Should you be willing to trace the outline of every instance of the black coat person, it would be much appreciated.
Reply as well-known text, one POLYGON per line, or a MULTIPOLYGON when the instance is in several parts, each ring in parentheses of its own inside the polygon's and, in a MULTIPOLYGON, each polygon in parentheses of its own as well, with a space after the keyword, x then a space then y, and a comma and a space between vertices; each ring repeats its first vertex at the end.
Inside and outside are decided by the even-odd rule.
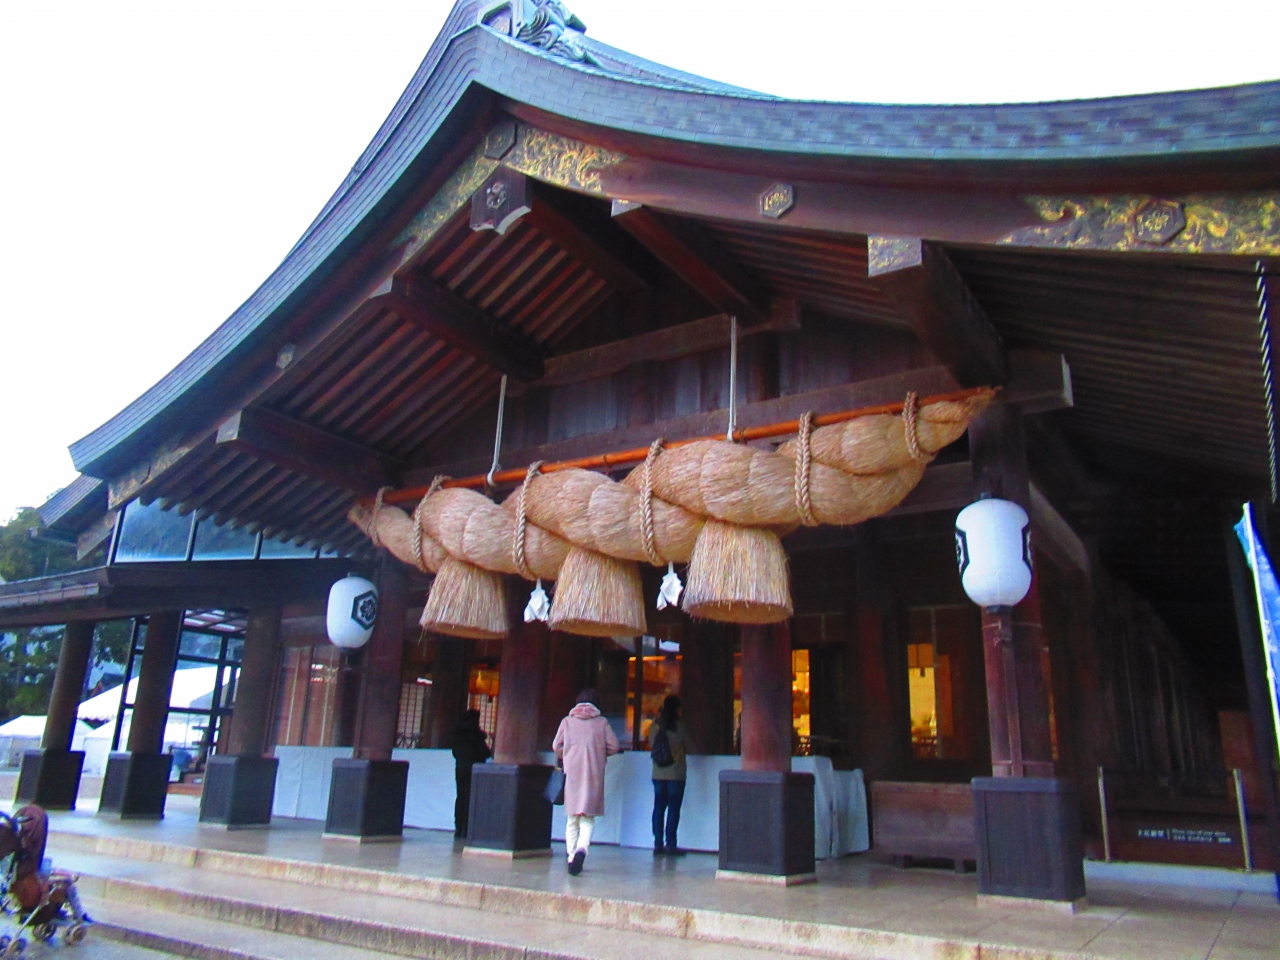
POLYGON ((484 733, 479 724, 480 715, 478 710, 467 710, 454 729, 451 739, 452 753, 455 760, 456 793, 455 808, 455 838, 467 837, 472 769, 473 764, 485 762, 492 755, 484 733))

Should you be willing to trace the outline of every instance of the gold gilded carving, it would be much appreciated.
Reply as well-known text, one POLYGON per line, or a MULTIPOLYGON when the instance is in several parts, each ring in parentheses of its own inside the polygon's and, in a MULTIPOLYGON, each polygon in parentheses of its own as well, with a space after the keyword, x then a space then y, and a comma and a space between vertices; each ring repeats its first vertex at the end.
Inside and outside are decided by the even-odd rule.
POLYGON ((469 204, 472 196, 499 166, 498 162, 485 156, 486 144, 482 144, 458 167, 422 210, 416 215, 392 243, 392 248, 402 247, 401 263, 407 262, 419 253, 431 239, 452 217, 469 204))
POLYGON ((920 265, 922 261, 922 248, 920 238, 869 235, 867 239, 868 255, 868 276, 872 277, 920 265))
POLYGON ((601 169, 621 163, 625 158, 624 154, 520 124, 516 146, 503 158, 502 164, 546 183, 581 192, 602 195, 601 169))
POLYGON ((1044 222, 1009 233, 997 242, 1005 245, 1122 251, 1159 249, 1167 252, 1261 255, 1280 255, 1280 192, 1238 194, 1197 194, 1171 198, 1131 195, 1091 197, 1060 197, 1034 196, 1025 198, 1044 222))
POLYGON ((794 205, 794 191, 792 185, 785 183, 776 183, 768 188, 760 195, 759 202, 760 214, 765 217, 777 220, 787 213, 794 205))

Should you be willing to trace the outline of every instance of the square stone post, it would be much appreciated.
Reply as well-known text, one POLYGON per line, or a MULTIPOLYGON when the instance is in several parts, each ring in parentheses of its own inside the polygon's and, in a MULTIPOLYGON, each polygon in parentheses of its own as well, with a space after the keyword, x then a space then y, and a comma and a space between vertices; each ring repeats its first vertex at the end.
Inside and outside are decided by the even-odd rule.
POLYGON ((99 805, 99 814, 112 814, 124 819, 159 819, 164 816, 172 758, 162 751, 183 620, 183 610, 155 612, 148 618, 143 655, 126 752, 116 753, 109 757, 99 805))
POLYGON ((789 623, 740 626, 742 664, 741 769, 720 771, 720 844, 718 878, 790 885, 815 880, 814 777, 808 773, 791 773, 792 737, 791 641, 789 623))
POLYGON ((48 809, 74 810, 84 762, 84 752, 70 750, 90 657, 96 623, 92 621, 69 622, 65 627, 40 749, 24 752, 15 801, 20 804, 33 803, 48 809))
MULTIPOLYGON (((985 895, 1074 902, 1084 898, 1083 849, 1078 795, 1074 782, 1056 777, 1051 734, 1049 680, 1046 676, 1039 585, 1034 578, 1027 597, 1014 608, 992 608, 982 611, 983 637, 993 777, 973 779, 980 894, 985 895)), ((1019 503, 1030 515, 1028 474, 1021 410, 1012 406, 996 403, 970 426, 969 438, 976 485, 986 494, 1019 503)))
POLYGON ((270 822, 278 764, 278 759, 264 756, 269 733, 280 656, 281 608, 273 605, 250 609, 247 623, 243 657, 236 687, 236 697, 225 742, 227 750, 208 759, 201 798, 199 819, 203 823, 222 825, 230 829, 267 826, 270 822))
POLYGON ((397 726, 407 606, 408 568, 383 551, 377 572, 378 614, 371 638, 363 651, 364 665, 359 697, 353 758, 334 760, 324 836, 365 842, 399 840, 402 836, 409 763, 391 760, 397 726))

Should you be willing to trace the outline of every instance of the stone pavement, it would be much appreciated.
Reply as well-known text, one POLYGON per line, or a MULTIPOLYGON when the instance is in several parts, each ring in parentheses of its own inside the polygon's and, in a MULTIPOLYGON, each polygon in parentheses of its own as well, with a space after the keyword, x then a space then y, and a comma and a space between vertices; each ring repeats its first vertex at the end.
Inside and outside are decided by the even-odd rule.
POLYGON ((562 857, 514 862, 462 854, 448 834, 408 829, 403 843, 365 845, 322 839, 320 823, 277 819, 270 830, 232 832, 197 825, 193 799, 171 796, 168 817, 160 823, 124 823, 83 812, 52 814, 50 852, 57 864, 84 872, 83 890, 118 935, 140 944, 218 960, 232 954, 206 952, 191 932, 198 922, 228 927, 207 932, 203 940, 249 935, 256 948, 233 950, 236 957, 287 958, 320 948, 421 956, 599 957, 760 957, 764 951, 848 958, 1018 958, 1083 957, 1236 960, 1280 957, 1280 907, 1274 895, 1103 881, 1089 883, 1089 907, 1073 915, 1039 907, 980 904, 974 877, 933 870, 899 870, 864 855, 819 863, 819 884, 784 889, 715 881, 716 859, 708 855, 655 859, 646 851, 597 846, 580 878, 565 875, 562 857), (286 939, 267 950, 268 934, 286 939))

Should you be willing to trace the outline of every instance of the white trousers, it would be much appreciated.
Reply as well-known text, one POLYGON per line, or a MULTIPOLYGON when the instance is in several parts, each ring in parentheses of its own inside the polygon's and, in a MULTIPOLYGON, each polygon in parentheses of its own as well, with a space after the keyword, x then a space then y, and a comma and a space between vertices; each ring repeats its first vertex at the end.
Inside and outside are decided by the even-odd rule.
POLYGON ((567 857, 570 861, 578 850, 587 851, 589 847, 594 825, 594 816, 570 814, 566 816, 566 827, 565 832, 567 857))

